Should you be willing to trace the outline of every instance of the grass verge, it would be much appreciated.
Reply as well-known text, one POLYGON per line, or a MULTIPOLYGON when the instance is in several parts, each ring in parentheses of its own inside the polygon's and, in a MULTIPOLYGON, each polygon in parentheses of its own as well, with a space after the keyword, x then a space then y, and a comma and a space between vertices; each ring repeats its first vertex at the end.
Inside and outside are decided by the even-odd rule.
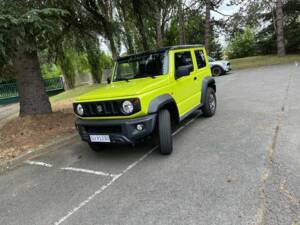
POLYGON ((74 133, 75 131, 74 122, 75 118, 72 107, 72 103, 76 97, 83 94, 96 89, 100 87, 99 83, 98 85, 87 85, 78 87, 64 92, 50 98, 53 111, 51 114, 37 115, 22 117, 17 117, 17 112, 13 117, 6 120, 1 124, 0 137, 0 163, 9 160, 11 160, 23 154, 30 149, 35 149, 44 144, 74 133))
POLYGON ((230 60, 231 65, 233 70, 252 68, 270 65, 285 64, 289 63, 300 62, 300 54, 298 55, 288 55, 280 57, 281 56, 274 55, 258 56, 250 57, 235 59, 230 60))

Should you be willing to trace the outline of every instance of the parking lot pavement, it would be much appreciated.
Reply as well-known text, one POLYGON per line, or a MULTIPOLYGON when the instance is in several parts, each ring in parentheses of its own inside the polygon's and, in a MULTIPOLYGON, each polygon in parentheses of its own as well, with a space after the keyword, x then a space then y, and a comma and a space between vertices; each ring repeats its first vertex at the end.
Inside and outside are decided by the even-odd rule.
POLYGON ((100 153, 91 152, 85 143, 76 138, 61 148, 26 162, 21 166, 0 176, 0 224, 123 224, 220 224, 224 225, 241 224, 299 224, 300 186, 300 123, 299 119, 300 101, 300 68, 293 65, 284 65, 239 71, 217 78, 218 111, 214 117, 207 119, 195 112, 174 135, 174 153, 170 156, 162 156, 158 153, 155 144, 147 143, 135 147, 115 146, 100 153))

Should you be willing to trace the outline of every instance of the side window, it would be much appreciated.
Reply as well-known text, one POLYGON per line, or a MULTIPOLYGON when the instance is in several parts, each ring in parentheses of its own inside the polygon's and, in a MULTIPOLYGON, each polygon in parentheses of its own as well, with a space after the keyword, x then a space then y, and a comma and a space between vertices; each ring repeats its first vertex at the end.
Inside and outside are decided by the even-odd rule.
POLYGON ((206 63, 204 54, 202 50, 196 50, 195 53, 197 63, 198 67, 198 69, 202 68, 206 66, 206 63))
POLYGON ((189 71, 193 71, 194 70, 192 58, 190 50, 185 52, 181 52, 175 53, 175 73, 179 72, 177 71, 188 69, 189 71))

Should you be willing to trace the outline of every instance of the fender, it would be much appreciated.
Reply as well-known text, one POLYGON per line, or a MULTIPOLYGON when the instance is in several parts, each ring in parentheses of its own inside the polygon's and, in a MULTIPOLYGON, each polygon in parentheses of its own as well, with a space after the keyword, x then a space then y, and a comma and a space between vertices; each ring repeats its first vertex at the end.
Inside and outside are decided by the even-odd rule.
POLYGON ((204 105, 205 103, 205 98, 207 89, 209 86, 213 88, 216 92, 216 88, 215 79, 210 76, 206 77, 205 77, 202 82, 202 86, 201 101, 201 105, 204 105))
POLYGON ((175 104, 175 101, 171 95, 167 94, 163 94, 163 95, 157 97, 152 100, 149 105, 148 112, 150 114, 158 112, 161 107, 169 103, 174 102, 175 104))

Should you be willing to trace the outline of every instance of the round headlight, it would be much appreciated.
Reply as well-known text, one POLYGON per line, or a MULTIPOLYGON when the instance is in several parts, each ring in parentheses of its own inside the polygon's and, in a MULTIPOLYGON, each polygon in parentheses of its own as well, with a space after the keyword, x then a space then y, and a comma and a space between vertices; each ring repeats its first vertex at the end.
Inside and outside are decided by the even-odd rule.
POLYGON ((134 107, 131 101, 126 100, 126 102, 125 100, 122 104, 122 112, 125 114, 129 114, 133 112, 134 108, 134 107))
POLYGON ((77 114, 81 116, 85 115, 84 114, 84 110, 81 104, 78 104, 76 108, 77 114))

